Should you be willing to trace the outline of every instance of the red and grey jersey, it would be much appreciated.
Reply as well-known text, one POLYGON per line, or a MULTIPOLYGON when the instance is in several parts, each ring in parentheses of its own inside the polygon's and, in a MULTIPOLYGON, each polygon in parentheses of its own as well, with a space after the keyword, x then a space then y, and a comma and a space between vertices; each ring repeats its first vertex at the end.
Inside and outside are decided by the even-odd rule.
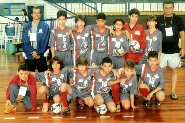
POLYGON ((74 82, 70 85, 73 86, 80 90, 81 89, 87 89, 87 88, 92 77, 94 72, 96 69, 96 68, 92 69, 87 69, 87 74, 88 75, 84 76, 77 70, 75 70, 71 72, 73 74, 73 78, 74 82))
POLYGON ((57 51, 60 50, 58 51, 63 51, 70 50, 71 46, 71 43, 69 35, 68 37, 68 32, 70 29, 71 28, 66 26, 64 30, 60 29, 59 27, 56 29, 51 30, 50 38, 49 42, 49 46, 51 47, 55 47, 56 52, 57 51))
POLYGON ((108 44, 109 42, 109 34, 110 34, 109 30, 105 28, 105 31, 101 33, 99 30, 98 26, 97 26, 93 28, 91 32, 92 38, 92 49, 93 51, 102 52, 107 52, 108 54, 108 50, 109 44, 108 44))
POLYGON ((144 50, 146 47, 146 37, 145 33, 144 28, 143 26, 137 23, 132 29, 130 28, 129 23, 125 23, 124 26, 124 30, 127 30, 130 34, 133 40, 137 40, 138 41, 140 45, 140 50, 141 48, 143 52, 139 53, 133 53, 130 49, 130 53, 126 54, 125 55, 125 60, 130 59, 134 61, 135 62, 140 62, 141 59, 144 54, 144 50))
POLYGON ((70 74, 71 68, 72 67, 66 67, 62 69, 58 74, 53 74, 51 71, 50 76, 45 74, 47 73, 45 72, 36 72, 35 77, 36 77, 36 81, 39 81, 45 83, 46 85, 47 86, 53 90, 54 92, 60 90, 60 86, 61 84, 66 82, 68 77, 69 72, 70 74))
POLYGON ((99 94, 104 93, 109 93, 110 91, 110 86, 108 86, 108 82, 115 80, 115 78, 113 72, 111 72, 107 75, 106 76, 102 76, 100 72, 100 69, 97 69, 94 73, 93 79, 93 83, 91 89, 93 93, 101 93, 99 94))
POLYGON ((124 52, 128 53, 129 51, 129 44, 126 38, 125 34, 121 33, 119 36, 115 35, 116 36, 110 36, 109 44, 109 48, 108 53, 109 55, 116 56, 115 51, 116 50, 121 49, 119 50, 123 49, 124 51, 124 52))
MULTIPOLYGON (((123 84, 120 83, 121 91, 119 92, 123 93, 136 94, 138 93, 138 90, 137 79, 136 75, 132 75, 132 76, 129 80, 125 80, 127 81, 123 84)), ((124 79, 124 74, 121 74, 120 78, 123 79, 124 79)))
POLYGON ((145 53, 147 53, 151 51, 158 51, 156 52, 162 51, 162 32, 157 29, 151 34, 150 33, 148 28, 146 31, 145 29, 146 39, 147 42, 146 45, 145 53))
POLYGON ((150 69, 148 64, 141 64, 139 65, 135 65, 136 73, 141 75, 141 82, 153 88, 154 89, 158 87, 162 87, 160 88, 164 89, 164 74, 163 69, 158 66, 157 66, 156 70, 153 71, 150 69))

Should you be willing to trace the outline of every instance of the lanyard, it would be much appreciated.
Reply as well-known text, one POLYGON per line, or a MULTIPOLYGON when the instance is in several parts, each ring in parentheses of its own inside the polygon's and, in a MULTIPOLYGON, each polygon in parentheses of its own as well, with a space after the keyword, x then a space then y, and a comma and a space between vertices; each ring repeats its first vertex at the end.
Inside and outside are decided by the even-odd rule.
MULTIPOLYGON (((172 14, 172 18, 170 22, 170 26, 172 27, 172 24, 173 16, 172 14)), ((165 15, 164 17, 164 22, 166 28, 166 24, 165 15)))
MULTIPOLYGON (((27 80, 29 79, 26 79, 26 83, 24 84, 26 88, 27 87, 28 88, 27 80)), ((21 83, 21 78, 20 80, 20 86, 23 86, 23 83, 21 83)))

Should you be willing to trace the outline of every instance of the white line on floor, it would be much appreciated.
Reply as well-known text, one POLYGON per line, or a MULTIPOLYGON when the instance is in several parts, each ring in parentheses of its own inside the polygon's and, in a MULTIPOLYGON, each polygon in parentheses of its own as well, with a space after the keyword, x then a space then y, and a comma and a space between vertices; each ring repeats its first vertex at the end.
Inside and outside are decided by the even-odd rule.
POLYGON ((11 119, 15 119, 15 117, 7 117, 3 118, 8 120, 11 119))

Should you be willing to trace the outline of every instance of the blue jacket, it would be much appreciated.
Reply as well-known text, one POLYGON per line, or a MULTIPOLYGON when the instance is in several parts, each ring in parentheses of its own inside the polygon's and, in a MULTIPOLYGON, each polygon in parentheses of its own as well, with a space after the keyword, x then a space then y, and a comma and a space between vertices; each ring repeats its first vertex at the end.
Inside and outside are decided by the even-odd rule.
POLYGON ((37 47, 35 50, 31 45, 29 33, 31 32, 32 24, 32 22, 27 23, 23 28, 22 37, 22 45, 23 51, 25 54, 28 60, 29 59, 31 60, 35 58, 33 58, 31 53, 34 51, 36 51, 38 55, 43 56, 47 49, 48 49, 48 45, 50 33, 48 24, 47 24, 42 21, 41 20, 38 24, 37 29, 37 47))

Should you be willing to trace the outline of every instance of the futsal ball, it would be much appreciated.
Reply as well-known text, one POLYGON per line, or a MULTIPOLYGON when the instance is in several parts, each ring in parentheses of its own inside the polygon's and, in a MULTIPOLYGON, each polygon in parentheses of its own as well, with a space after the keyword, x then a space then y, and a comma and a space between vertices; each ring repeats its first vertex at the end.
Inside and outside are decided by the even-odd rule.
POLYGON ((51 109, 52 112, 56 114, 60 113, 62 109, 62 108, 61 104, 57 103, 53 103, 55 104, 52 104, 51 109))
POLYGON ((129 42, 129 46, 132 51, 138 53, 142 52, 141 51, 139 42, 135 40, 133 40, 129 42))
POLYGON ((105 114, 107 112, 107 108, 105 104, 103 104, 99 106, 98 105, 96 109, 97 113, 101 114, 105 114))
POLYGON ((119 48, 114 49, 113 52, 114 55, 120 55, 124 53, 124 50, 122 46, 121 48, 117 49, 119 48))

